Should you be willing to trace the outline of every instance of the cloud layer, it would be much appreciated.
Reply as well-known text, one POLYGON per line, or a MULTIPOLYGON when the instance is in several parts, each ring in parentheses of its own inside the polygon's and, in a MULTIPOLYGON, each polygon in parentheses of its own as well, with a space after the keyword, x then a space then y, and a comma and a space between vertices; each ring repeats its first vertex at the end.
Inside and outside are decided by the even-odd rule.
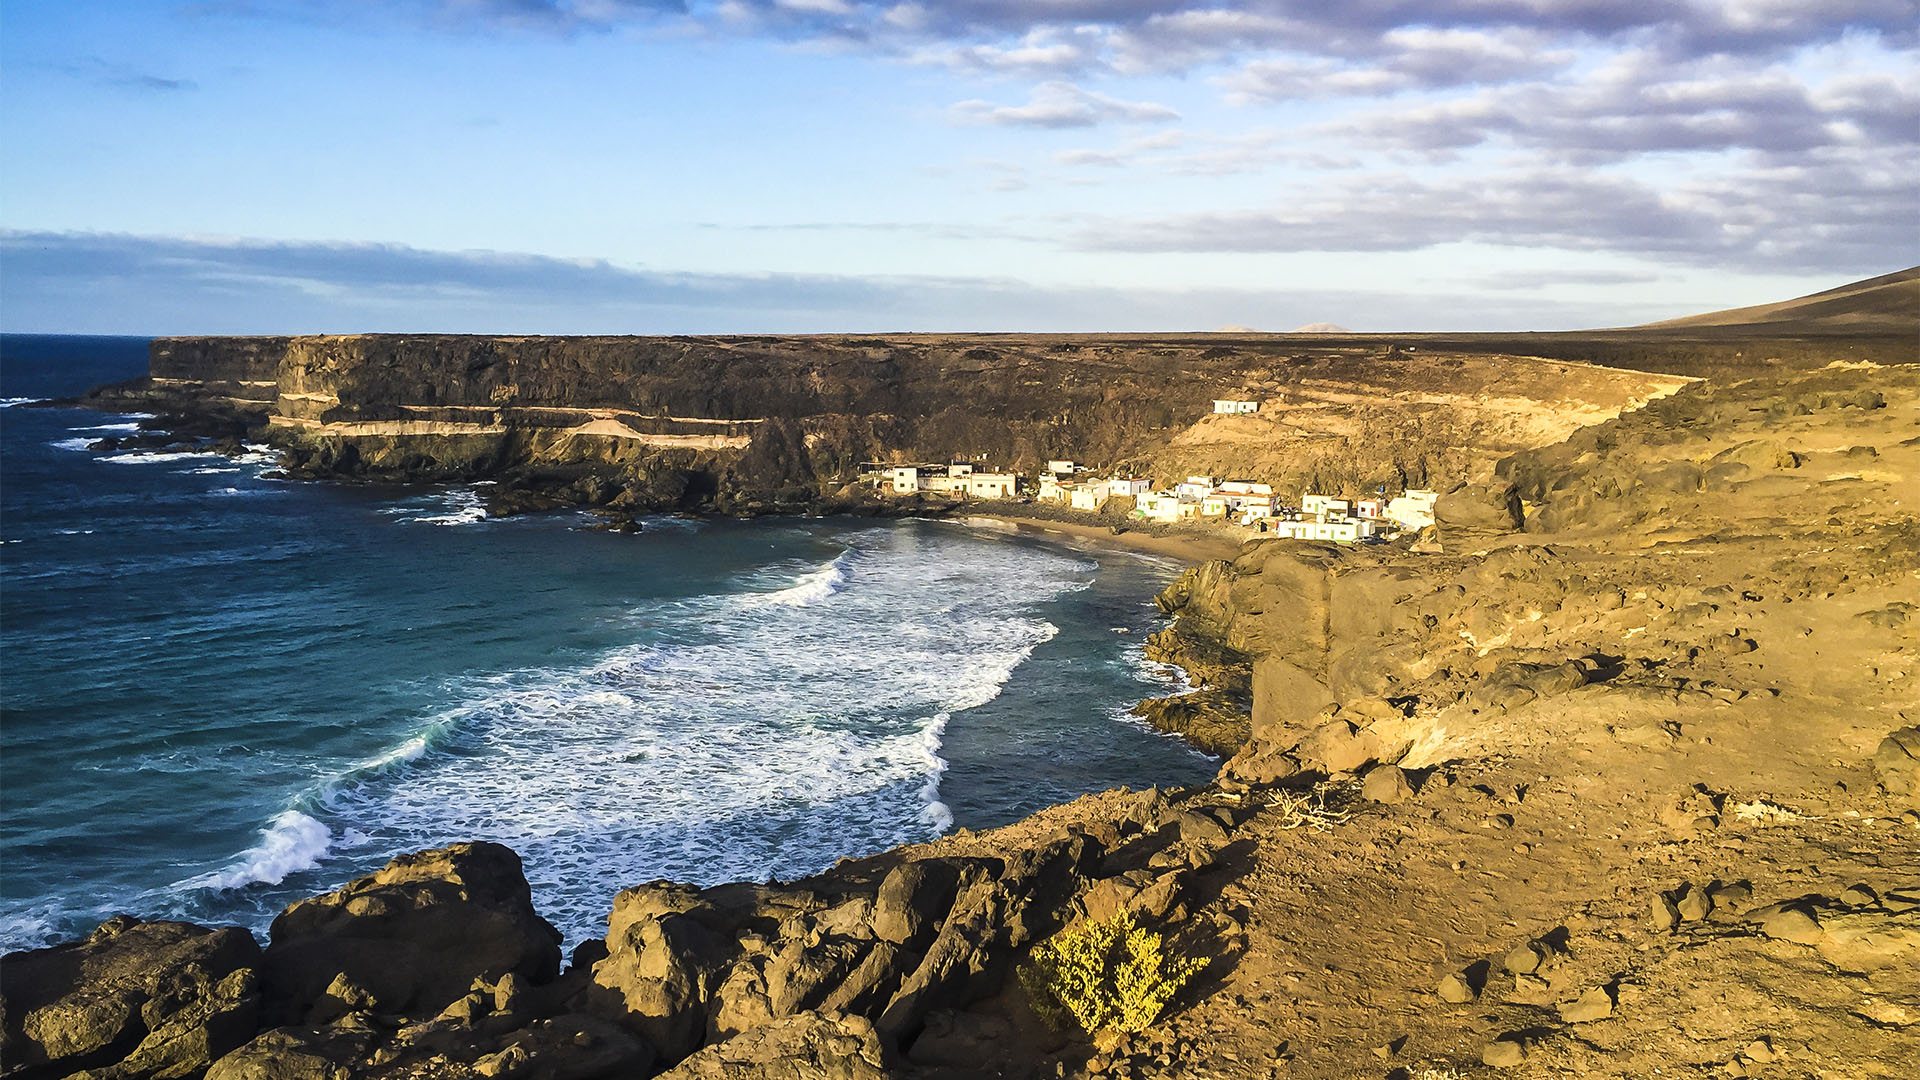
POLYGON ((1099 332, 1203 330, 1233 324, 1280 330, 1312 321, 1333 321, 1361 330, 1559 329, 1636 322, 1685 312, 1600 304, 1571 304, 1497 292, 1412 296, 1403 293, 1330 290, 1048 288, 1013 279, 657 273, 593 260, 568 260, 510 253, 430 251, 395 245, 329 244, 18 231, 0 233, 0 306, 9 332, 160 334, 189 333, 455 332, 486 333, 714 333, 958 331, 1099 332))

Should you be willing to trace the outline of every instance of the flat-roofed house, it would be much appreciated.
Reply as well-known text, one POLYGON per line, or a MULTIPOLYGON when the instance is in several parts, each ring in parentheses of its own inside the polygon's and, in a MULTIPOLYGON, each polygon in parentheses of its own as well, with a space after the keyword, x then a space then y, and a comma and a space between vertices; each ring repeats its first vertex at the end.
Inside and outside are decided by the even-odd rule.
POLYGON ((1061 487, 1070 489, 1070 504, 1075 509, 1090 511, 1098 511, 1108 498, 1107 485, 1103 482, 1095 481, 1086 483, 1065 484, 1061 487))
POLYGON ((1406 528, 1415 529, 1425 528, 1434 524, 1434 506, 1439 494, 1435 491, 1419 489, 1409 489, 1404 494, 1389 501, 1384 512, 1384 517, 1406 528))
POLYGON ((921 469, 914 466, 897 466, 888 469, 885 474, 887 486, 896 494, 911 494, 922 490, 921 481, 921 469))
POLYGON ((1065 501, 1067 497, 1063 490, 1063 485, 1056 473, 1046 471, 1040 478, 1036 496, 1040 501, 1065 501))
POLYGON ((987 499, 1012 499, 1018 490, 1018 477, 1014 473, 991 472, 972 472, 962 478, 965 492, 969 497, 987 499))
POLYGON ((1184 497, 1190 497, 1197 500, 1212 492, 1214 488, 1214 479, 1209 476, 1198 476, 1190 475, 1183 481, 1174 486, 1174 494, 1184 497))
POLYGON ((1074 461, 1066 459, 1053 459, 1046 462, 1046 472, 1058 475, 1070 475, 1078 471, 1078 467, 1074 461))
POLYGON ((1135 497, 1149 490, 1150 484, 1147 479, 1134 477, 1115 477, 1107 481, 1108 492, 1110 497, 1135 497))
POLYGON ((1229 511, 1229 501, 1227 495, 1217 492, 1213 492, 1208 494, 1201 499, 1201 515, 1208 517, 1224 517, 1229 511))
POLYGON ((1213 411, 1217 414, 1250 414, 1258 411, 1259 403, 1252 400, 1214 399, 1213 404, 1213 411))
POLYGON ((1180 498, 1173 493, 1164 491, 1155 492, 1150 491, 1136 495, 1135 509, 1140 516, 1151 521, 1171 523, 1180 520, 1180 498))

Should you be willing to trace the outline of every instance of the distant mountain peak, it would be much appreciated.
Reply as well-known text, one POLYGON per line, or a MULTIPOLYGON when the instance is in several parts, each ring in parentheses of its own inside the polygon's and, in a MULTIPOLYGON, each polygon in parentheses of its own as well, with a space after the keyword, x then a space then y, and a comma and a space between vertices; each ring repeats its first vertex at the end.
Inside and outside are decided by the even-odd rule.
POLYGON ((1309 323, 1295 328, 1291 333, 1353 333, 1350 329, 1334 323, 1322 321, 1309 323))

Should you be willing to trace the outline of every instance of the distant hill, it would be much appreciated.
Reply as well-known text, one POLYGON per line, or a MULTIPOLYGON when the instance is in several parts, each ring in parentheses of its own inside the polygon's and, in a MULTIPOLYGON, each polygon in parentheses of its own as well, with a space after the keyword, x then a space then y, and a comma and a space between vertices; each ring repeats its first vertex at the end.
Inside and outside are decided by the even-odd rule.
POLYGON ((1329 322, 1322 322, 1309 323, 1295 328, 1291 333, 1321 334, 1340 333, 1352 333, 1351 329, 1329 322))
POLYGON ((1886 332, 1920 332, 1920 266, 1859 281, 1829 290, 1781 302, 1724 310, 1646 324, 1632 329, 1662 330, 1669 329, 1752 327, 1786 334, 1886 332))

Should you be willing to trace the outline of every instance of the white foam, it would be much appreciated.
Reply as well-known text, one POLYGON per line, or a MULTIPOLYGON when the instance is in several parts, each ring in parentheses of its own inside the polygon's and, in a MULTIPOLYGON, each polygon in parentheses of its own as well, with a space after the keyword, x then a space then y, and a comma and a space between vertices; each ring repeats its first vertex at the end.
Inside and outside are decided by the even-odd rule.
POLYGON ((46 399, 27 397, 13 397, 9 398, 0 398, 0 408, 9 408, 21 405, 35 403, 46 399))
POLYGON ((127 422, 68 428, 72 432, 136 433, 142 430, 137 422, 127 422))
MULTIPOLYGON (((1081 561, 1046 548, 986 548, 970 537, 915 537, 888 526, 863 535, 831 562, 800 574, 808 580, 743 602, 738 591, 647 606, 633 614, 648 638, 576 666, 524 670, 469 680, 453 688, 458 702, 418 738, 331 779, 314 812, 369 838, 357 860, 464 839, 496 839, 522 854, 542 912, 575 939, 594 933, 609 895, 628 884, 663 877, 700 883, 803 876, 840 858, 930 838, 952 827, 952 813, 940 797, 942 739, 950 716, 993 700, 1034 649, 1057 634, 1037 606, 1086 584, 1081 561), (806 603, 767 603, 767 596, 810 586, 806 603), (836 593, 823 589, 835 566, 845 575, 836 593)), ((742 585, 795 579, 792 563, 751 574, 742 585)))
POLYGON ((90 445, 98 440, 93 438, 75 437, 55 441, 49 444, 52 448, 71 451, 86 451, 90 445))
POLYGON ((144 451, 140 452, 114 454, 103 459, 116 464, 153 464, 224 457, 212 451, 144 451))
POLYGON ((420 506, 421 499, 413 499, 403 503, 381 509, 380 513, 398 517, 398 524, 424 524, 440 526, 461 526, 483 523, 489 520, 485 507, 478 494, 469 489, 456 489, 424 498, 431 505, 427 507, 420 506))
POLYGON ((289 809, 276 816, 262 832, 259 843, 241 854, 224 869, 179 882, 172 888, 226 890, 257 884, 277 885, 292 874, 314 868, 328 852, 334 838, 328 826, 299 810, 289 809))
POLYGON ((748 603, 804 607, 832 596, 845 584, 853 554, 852 549, 847 549, 825 566, 802 576, 794 585, 774 592, 750 595, 746 598, 748 603))

